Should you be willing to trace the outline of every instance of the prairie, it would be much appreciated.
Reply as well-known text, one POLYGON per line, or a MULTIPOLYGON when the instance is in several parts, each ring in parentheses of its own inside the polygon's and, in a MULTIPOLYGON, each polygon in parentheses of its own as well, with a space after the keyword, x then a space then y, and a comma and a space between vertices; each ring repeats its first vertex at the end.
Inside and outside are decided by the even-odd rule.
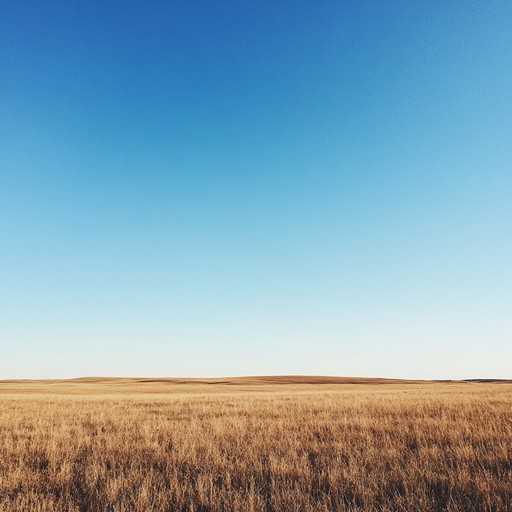
POLYGON ((406 382, 364 379, 281 377, 258 377, 235 379, 81 379, 65 381, 0 381, 0 511, 18 512, 245 511, 512 511, 512 383, 474 382, 406 382))

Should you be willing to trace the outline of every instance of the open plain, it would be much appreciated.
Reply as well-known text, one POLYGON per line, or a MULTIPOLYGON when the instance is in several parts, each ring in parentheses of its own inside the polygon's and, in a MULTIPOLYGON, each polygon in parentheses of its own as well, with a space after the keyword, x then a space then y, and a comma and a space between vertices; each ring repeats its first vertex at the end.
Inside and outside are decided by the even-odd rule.
POLYGON ((261 511, 512 511, 512 384, 503 382, 406 382, 364 379, 284 377, 262 378, 194 380, 176 379, 81 379, 66 381, 5 381, 0 383, 0 512, 261 511))

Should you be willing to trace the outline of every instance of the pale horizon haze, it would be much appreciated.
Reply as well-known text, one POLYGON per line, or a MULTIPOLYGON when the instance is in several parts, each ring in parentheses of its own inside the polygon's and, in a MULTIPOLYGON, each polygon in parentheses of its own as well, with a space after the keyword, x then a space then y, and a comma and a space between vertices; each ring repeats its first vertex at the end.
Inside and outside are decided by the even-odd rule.
POLYGON ((299 374, 433 379, 512 378, 512 4, 508 1, 370 1, 320 2, 148 1, 4 1, 0 10, 0 379, 96 376, 195 377, 299 374))

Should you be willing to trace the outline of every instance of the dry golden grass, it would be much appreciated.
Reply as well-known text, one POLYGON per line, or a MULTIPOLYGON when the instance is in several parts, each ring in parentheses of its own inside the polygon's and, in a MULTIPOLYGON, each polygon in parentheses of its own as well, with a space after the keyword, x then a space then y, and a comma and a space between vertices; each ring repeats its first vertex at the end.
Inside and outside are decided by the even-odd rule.
POLYGON ((21 512, 192 511, 468 511, 512 511, 512 383, 424 383, 338 384, 289 378, 286 384, 264 380, 183 381, 138 379, 0 383, 0 510, 21 512))

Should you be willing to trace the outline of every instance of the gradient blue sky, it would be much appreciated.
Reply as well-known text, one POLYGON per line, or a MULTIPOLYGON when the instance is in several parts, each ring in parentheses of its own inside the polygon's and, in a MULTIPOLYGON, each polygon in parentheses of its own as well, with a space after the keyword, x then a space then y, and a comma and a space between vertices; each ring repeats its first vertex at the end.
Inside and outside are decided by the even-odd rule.
POLYGON ((85 375, 204 376, 259 374, 318 374, 431 378, 512 377, 512 4, 508 1, 241 2, 237 1, 6 1, 0 4, 1 79, 0 84, 0 378, 72 377, 85 375))

